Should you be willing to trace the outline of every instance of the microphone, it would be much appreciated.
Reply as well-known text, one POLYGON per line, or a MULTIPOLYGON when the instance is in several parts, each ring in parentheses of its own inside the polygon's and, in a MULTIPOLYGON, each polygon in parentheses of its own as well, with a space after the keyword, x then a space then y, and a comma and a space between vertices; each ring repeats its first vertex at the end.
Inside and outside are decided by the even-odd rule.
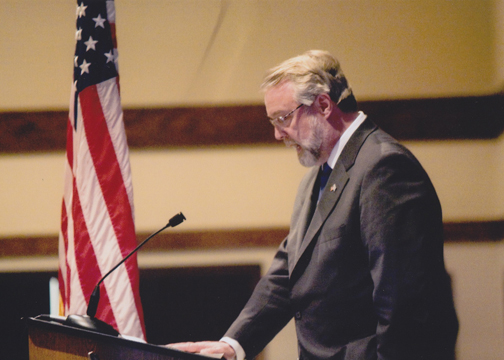
POLYGON ((129 258, 134 254, 146 243, 153 237, 169 227, 174 227, 180 224, 187 218, 181 212, 171 218, 167 224, 163 227, 149 236, 133 250, 99 280, 90 297, 87 309, 87 315, 68 315, 64 324, 96 332, 103 333, 114 336, 118 336, 119 334, 112 326, 96 318, 95 317, 100 297, 100 285, 106 278, 129 258))

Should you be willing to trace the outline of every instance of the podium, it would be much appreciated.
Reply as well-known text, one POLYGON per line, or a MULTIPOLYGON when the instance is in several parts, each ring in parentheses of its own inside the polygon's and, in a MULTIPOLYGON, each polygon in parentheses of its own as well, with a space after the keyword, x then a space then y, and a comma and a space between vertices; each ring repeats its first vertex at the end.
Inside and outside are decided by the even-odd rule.
POLYGON ((216 358, 202 355, 189 353, 161 346, 130 340, 125 338, 102 334, 65 325, 64 321, 44 315, 27 319, 29 359, 34 360, 90 360, 113 360, 117 359, 126 360, 208 360, 216 358))

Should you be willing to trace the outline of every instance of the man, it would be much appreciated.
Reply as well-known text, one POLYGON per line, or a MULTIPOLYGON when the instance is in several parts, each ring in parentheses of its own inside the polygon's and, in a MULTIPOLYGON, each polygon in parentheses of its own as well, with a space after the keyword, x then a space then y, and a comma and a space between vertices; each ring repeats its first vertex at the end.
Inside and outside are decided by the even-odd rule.
POLYGON ((444 268, 441 207, 435 191, 425 171, 409 151, 380 129, 358 109, 355 99, 337 60, 325 51, 311 51, 288 60, 271 70, 263 83, 267 113, 275 129, 275 138, 296 149, 301 164, 312 168, 301 181, 296 198, 288 236, 282 242, 267 274, 261 279, 244 309, 221 341, 173 344, 180 350, 205 353, 223 353, 226 359, 254 358, 291 318, 295 318, 300 359, 359 359, 444 360, 453 359, 458 327, 449 278, 444 268))

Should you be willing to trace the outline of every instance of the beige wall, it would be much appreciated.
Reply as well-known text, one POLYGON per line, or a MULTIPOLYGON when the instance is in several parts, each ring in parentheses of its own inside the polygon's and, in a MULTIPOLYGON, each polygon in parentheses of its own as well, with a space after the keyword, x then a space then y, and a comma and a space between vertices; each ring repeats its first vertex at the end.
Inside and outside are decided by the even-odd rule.
MULTIPOLYGON (((339 57, 359 98, 414 97, 484 93, 493 92, 502 85, 502 78, 495 77, 499 63, 495 60, 497 36, 494 32, 495 3, 489 0, 440 1, 436 0, 315 0, 311 1, 209 0, 120 0, 116 2, 122 97, 125 106, 219 103, 240 103, 259 102, 261 98, 257 90, 265 69, 288 57, 312 48, 328 49, 339 57)), ((75 2, 70 0, 2 0, 0 4, 1 68, 0 109, 67 108, 72 73, 75 24, 75 2)))
MULTIPOLYGON (((504 83, 504 1, 465 0, 455 1, 423 0, 288 1, 138 0, 117 0, 117 29, 120 57, 121 88, 124 107, 260 103, 259 83, 265 69, 288 57, 310 48, 326 48, 339 57, 358 97, 364 99, 429 97, 497 93, 504 83)), ((152 231, 163 225, 171 215, 182 210, 189 220, 179 230, 287 226, 297 183, 305 170, 298 164, 294 153, 282 147, 235 147, 183 150, 135 151, 131 152, 137 230, 152 231), (195 164, 199 170, 198 178, 187 180, 186 175, 195 164)), ((71 79, 76 4, 69 0, 1 0, 0 8, 0 111, 67 108, 71 79)), ((502 219, 504 215, 504 140, 502 136, 497 140, 475 141, 407 142, 407 146, 416 154, 431 176, 440 196, 446 221, 502 219)), ((454 279, 455 298, 461 322, 458 360, 499 359, 504 357, 503 294, 504 250, 501 244, 447 244, 446 249, 447 266, 454 279)), ((0 155, 0 237, 54 235, 58 232, 63 178, 63 153, 0 155)), ((140 254, 141 267, 207 265, 227 263, 260 263, 265 270, 275 249, 235 250, 228 251, 140 254)), ((37 259, 0 259, 0 271, 29 271, 57 269, 56 258, 37 259)), ((268 349, 268 359, 295 359, 295 340, 291 325, 268 349)))
MULTIPOLYGON (((184 150, 132 151, 130 158, 133 177, 136 224, 138 231, 149 232, 164 225, 169 217, 182 210, 188 219, 181 230, 288 226, 294 196, 300 179, 307 170, 298 164, 295 152, 283 147, 270 146, 266 147, 238 147, 184 150), (198 170, 193 178, 186 175, 194 172, 196 166, 198 170)), ((490 141, 426 142, 411 142, 405 143, 420 160, 430 175, 441 199, 445 221, 494 220, 504 218, 502 175, 504 148, 504 137, 490 141)), ((58 232, 63 182, 64 153, 16 155, 0 155, 0 236, 52 235, 58 232)))

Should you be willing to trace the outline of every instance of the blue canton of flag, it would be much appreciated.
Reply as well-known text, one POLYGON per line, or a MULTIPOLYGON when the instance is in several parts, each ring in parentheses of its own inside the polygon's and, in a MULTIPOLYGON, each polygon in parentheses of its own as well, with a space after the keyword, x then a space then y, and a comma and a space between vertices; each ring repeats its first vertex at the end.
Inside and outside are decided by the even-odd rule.
MULTIPOLYGON (((78 5, 76 13, 76 45, 74 61, 74 74, 73 78, 75 95, 74 104, 77 104, 78 94, 86 87, 100 83, 104 81, 118 76, 117 57, 117 47, 114 36, 115 32, 111 27, 111 22, 115 24, 115 19, 108 19, 108 15, 107 6, 110 14, 110 2, 96 1, 83 1, 78 5)), ((77 113, 74 117, 75 121, 74 127, 77 128, 77 113)), ((74 106, 74 112, 77 112, 77 106, 74 106)), ((113 11, 111 16, 115 16, 115 11, 113 11)))

